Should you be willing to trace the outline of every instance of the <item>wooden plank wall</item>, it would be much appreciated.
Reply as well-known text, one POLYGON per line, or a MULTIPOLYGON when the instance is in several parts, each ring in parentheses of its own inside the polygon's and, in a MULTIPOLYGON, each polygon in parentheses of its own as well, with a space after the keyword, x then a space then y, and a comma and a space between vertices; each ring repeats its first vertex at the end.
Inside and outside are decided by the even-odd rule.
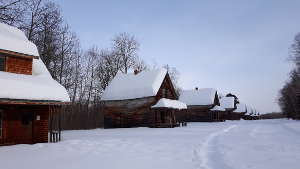
POLYGON ((49 118, 48 110, 48 106, 22 106, 10 105, 12 106, 5 105, 1 105, 0 108, 4 110, 3 117, 3 136, 1 140, 1 144, 28 144, 48 142, 48 116, 49 118), (23 113, 33 113, 33 120, 25 126, 22 122, 23 113), (39 119, 36 118, 39 116, 39 119))
POLYGON ((6 57, 6 72, 8 72, 20 74, 24 74, 31 75, 32 73, 32 59, 28 59, 13 57, 6 57))

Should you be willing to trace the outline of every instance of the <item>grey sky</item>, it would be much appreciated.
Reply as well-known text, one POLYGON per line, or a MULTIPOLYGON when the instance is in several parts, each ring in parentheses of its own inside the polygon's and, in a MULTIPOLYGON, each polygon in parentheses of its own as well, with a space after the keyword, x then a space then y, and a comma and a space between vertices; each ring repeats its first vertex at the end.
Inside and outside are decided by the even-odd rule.
POLYGON ((121 32, 128 32, 135 35, 141 44, 140 56, 150 64, 168 64, 177 68, 181 72, 180 86, 185 89, 197 87, 213 87, 224 93, 232 92, 237 95, 241 101, 254 107, 263 112, 279 110, 276 100, 278 95, 278 91, 282 86, 288 74, 292 67, 291 63, 287 61, 288 50, 296 33, 300 31, 300 24, 299 20, 300 12, 300 1, 254 0, 235 0, 217 1, 209 0, 205 1, 161 0, 144 1, 140 0, 122 1, 113 0, 107 1, 93 0, 78 1, 70 0, 58 1, 62 8, 65 19, 80 38, 82 45, 85 49, 94 45, 104 48, 108 48, 114 35, 121 32))

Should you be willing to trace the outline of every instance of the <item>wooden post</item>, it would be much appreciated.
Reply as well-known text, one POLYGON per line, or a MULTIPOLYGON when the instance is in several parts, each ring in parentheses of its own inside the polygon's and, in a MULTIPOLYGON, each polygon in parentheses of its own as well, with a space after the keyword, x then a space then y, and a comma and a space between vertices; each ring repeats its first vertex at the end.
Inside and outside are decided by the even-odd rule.
POLYGON ((58 133, 59 131, 58 135, 59 139, 58 137, 58 141, 61 141, 61 114, 64 110, 64 107, 60 107, 59 110, 61 110, 57 113, 59 113, 58 116, 59 120, 58 118, 58 133))
POLYGON ((53 107, 49 106, 49 125, 48 123, 49 127, 49 134, 50 136, 49 135, 50 140, 48 141, 52 142, 52 108, 53 107))

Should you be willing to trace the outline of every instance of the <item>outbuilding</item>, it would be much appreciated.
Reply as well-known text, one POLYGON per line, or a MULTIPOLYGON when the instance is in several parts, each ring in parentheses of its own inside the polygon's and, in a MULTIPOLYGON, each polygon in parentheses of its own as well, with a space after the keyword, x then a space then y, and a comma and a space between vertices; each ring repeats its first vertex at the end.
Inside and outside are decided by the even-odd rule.
POLYGON ((181 92, 179 100, 187 104, 187 109, 181 111, 177 113, 182 115, 181 116, 180 120, 186 122, 206 122, 215 121, 219 120, 217 116, 213 116, 210 111, 213 107, 221 105, 220 104, 217 90, 212 88, 204 88, 200 89, 196 88, 193 90, 184 90, 181 92))
POLYGON ((177 120, 175 114, 175 110, 186 109, 186 104, 179 101, 172 82, 166 69, 162 68, 161 69, 151 70, 146 70, 141 72, 135 71, 132 73, 124 74, 119 72, 116 75, 106 88, 102 96, 101 106, 104 113, 104 127, 107 128, 140 127, 175 127, 177 124, 177 120))
POLYGON ((230 112, 228 116, 228 120, 238 120, 242 119, 243 116, 247 113, 247 109, 246 105, 242 103, 238 103, 237 105, 236 103, 236 107, 237 107, 234 111, 230 112))
POLYGON ((52 78, 46 67, 40 58, 36 45, 29 41, 23 32, 17 28, 0 23, 0 108, 0 145, 21 144, 28 144, 48 142, 48 131, 50 130, 51 139, 54 132, 57 137, 54 138, 60 139, 60 127, 59 118, 61 107, 69 102, 69 97, 66 89, 53 79, 52 78))
POLYGON ((222 111, 221 118, 222 121, 230 119, 230 115, 236 108, 236 104, 235 99, 236 101, 235 97, 230 96, 226 97, 228 96, 224 97, 223 96, 220 100, 220 103, 221 107, 225 109, 225 111, 222 111))

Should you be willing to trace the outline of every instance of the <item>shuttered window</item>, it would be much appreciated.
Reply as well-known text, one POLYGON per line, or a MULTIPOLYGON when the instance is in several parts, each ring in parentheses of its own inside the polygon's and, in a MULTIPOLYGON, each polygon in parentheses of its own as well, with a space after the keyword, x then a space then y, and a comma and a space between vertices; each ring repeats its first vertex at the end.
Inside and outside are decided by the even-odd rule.
POLYGON ((5 71, 5 57, 0 55, 0 71, 5 71))

